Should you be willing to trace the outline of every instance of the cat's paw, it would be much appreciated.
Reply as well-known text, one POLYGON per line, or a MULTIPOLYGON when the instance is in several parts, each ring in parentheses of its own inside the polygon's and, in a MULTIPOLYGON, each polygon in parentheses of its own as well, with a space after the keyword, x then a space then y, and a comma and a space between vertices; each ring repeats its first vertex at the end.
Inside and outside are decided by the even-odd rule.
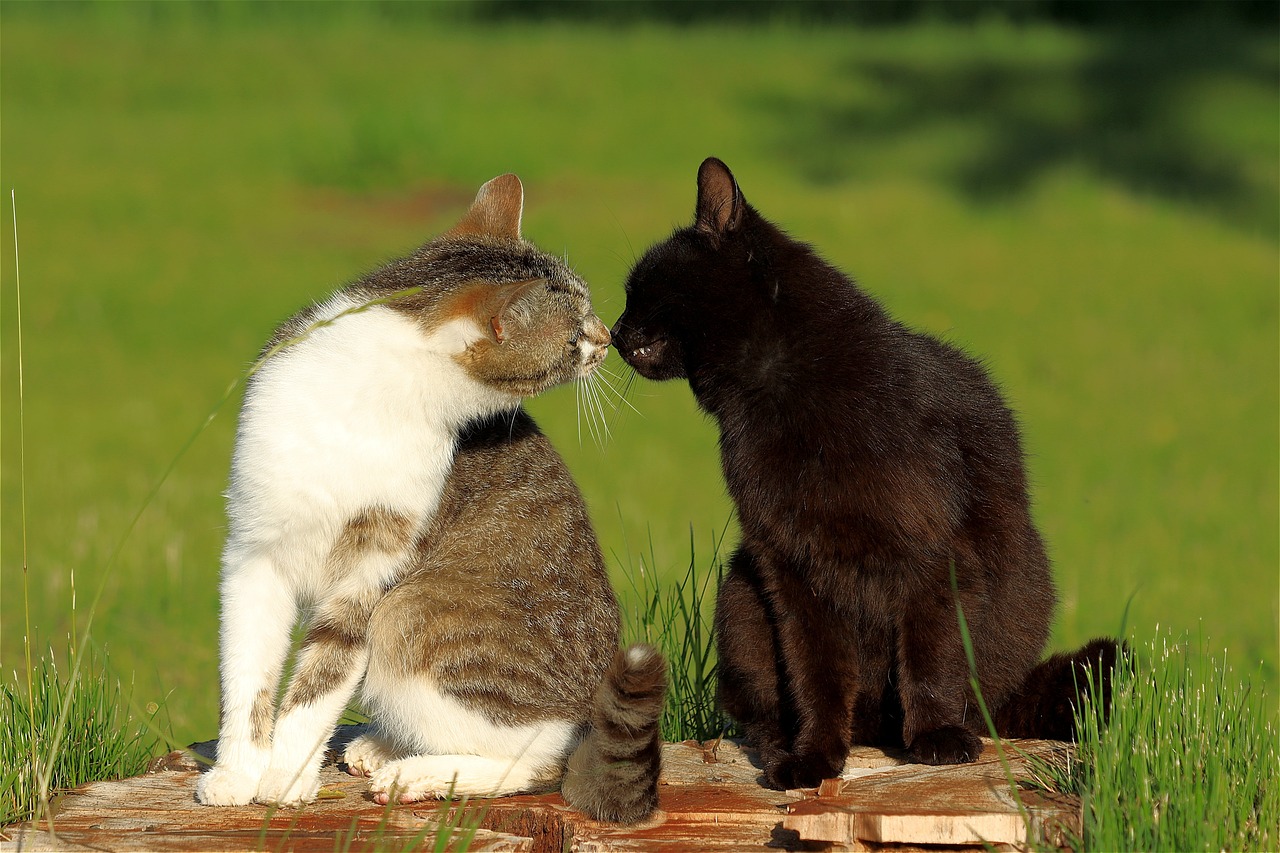
POLYGON ((977 736, 967 729, 959 726, 944 726, 917 734, 907 749, 912 757, 918 763, 932 765, 943 765, 967 763, 975 761, 981 752, 982 746, 977 736))
POLYGON ((376 802, 385 804, 391 801, 406 803, 429 799, 442 799, 473 794, 498 795, 505 793, 500 787, 512 769, 510 763, 486 760, 471 756, 446 756, 418 755, 392 761, 373 774, 369 788, 376 802), (460 767, 464 763, 479 765, 482 772, 467 772, 460 767))
POLYGON ((838 765, 830 759, 819 754, 793 754, 779 753, 778 758, 765 766, 765 782, 770 787, 782 790, 790 790, 817 787, 825 779, 837 777, 843 769, 843 761, 838 765))
POLYGON ((254 800, 259 803, 295 807, 315 801, 319 788, 319 780, 317 775, 291 770, 272 768, 266 771, 258 785, 254 800))
POLYGON ((348 773, 354 776, 371 776, 397 757, 392 747, 379 738, 369 735, 363 735, 354 739, 346 748, 343 754, 342 763, 346 765, 348 773))
POLYGON ((444 780, 431 773, 424 773, 411 761, 395 761, 386 765, 372 775, 370 790, 376 802, 385 804, 393 800, 402 804, 427 799, 443 799, 447 796, 452 780, 444 780))
POLYGON ((198 802, 206 805, 219 806, 234 806, 245 805, 253 801, 259 785, 259 775, 248 771, 223 765, 216 765, 201 775, 197 783, 195 796, 198 802))

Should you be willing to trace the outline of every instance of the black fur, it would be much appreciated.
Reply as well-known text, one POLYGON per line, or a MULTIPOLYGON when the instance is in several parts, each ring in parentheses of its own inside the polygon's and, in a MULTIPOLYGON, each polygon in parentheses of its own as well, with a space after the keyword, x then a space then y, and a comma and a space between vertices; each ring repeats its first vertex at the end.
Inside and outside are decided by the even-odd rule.
MULTIPOLYGON (((1048 558, 1031 518, 1019 433, 1014 417, 980 364, 947 343, 907 329, 807 245, 791 239, 747 204, 726 165, 711 157, 700 168, 696 222, 648 250, 628 276, 626 310, 612 331, 617 350, 639 373, 651 379, 687 378, 700 405, 718 421, 724 475, 738 510, 743 535, 719 594, 716 617, 722 704, 761 749, 767 783, 780 788, 810 786, 841 771, 850 744, 903 745, 921 762, 941 764, 975 760, 984 726, 972 694, 951 585, 952 569, 971 634, 984 698, 1010 733, 1070 737, 1071 662, 1055 658, 1036 668, 1047 638, 1055 599, 1048 558)), ((1081 652, 1109 667, 1115 658, 1115 642, 1102 639, 1081 652)))

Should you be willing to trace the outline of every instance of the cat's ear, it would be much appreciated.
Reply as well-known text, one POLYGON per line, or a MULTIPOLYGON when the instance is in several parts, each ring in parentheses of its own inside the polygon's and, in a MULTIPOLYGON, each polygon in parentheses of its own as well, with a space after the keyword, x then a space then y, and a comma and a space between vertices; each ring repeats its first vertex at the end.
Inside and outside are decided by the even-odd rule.
POLYGON ((532 279, 530 280, 496 286, 486 303, 487 327, 493 339, 498 343, 504 343, 508 338, 516 320, 521 298, 536 285, 544 283, 544 279, 532 279))
POLYGON ((717 237, 736 230, 741 223, 745 206, 745 201, 731 171, 722 161, 714 157, 709 157, 701 164, 698 174, 698 187, 695 228, 717 237))
POLYGON ((463 237, 480 236, 519 239, 523 204, 523 189, 520 179, 514 174, 504 174, 489 181, 480 188, 473 204, 457 225, 445 233, 445 237, 463 237))

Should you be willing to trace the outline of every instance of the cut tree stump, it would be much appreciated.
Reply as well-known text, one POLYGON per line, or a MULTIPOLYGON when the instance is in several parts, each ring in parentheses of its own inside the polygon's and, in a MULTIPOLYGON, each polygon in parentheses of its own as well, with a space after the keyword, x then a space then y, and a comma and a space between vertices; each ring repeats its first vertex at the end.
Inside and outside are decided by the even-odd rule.
MULTIPOLYGON (((302 809, 271 809, 258 805, 227 808, 201 807, 193 797, 202 762, 183 750, 155 760, 146 775, 120 781, 92 783, 61 795, 56 801, 52 834, 46 821, 0 828, 0 851, 97 850, 164 851, 324 851, 403 848, 414 839, 431 850, 441 818, 479 827, 468 849, 480 851, 618 851, 863 850, 1020 849, 1029 843, 1062 847, 1067 833, 1079 833, 1079 801, 1066 797, 1050 798, 1027 789, 1019 792, 1026 813, 1021 815, 991 742, 974 764, 936 767, 904 763, 901 755, 870 748, 854 748, 841 779, 825 781, 818 790, 776 791, 762 787, 754 751, 731 742, 688 742, 664 745, 659 814, 645 824, 629 827, 593 822, 566 805, 559 794, 514 796, 444 806, 434 802, 388 807, 372 802, 367 780, 349 776, 330 761, 323 770, 321 800, 302 809)), ((1015 779, 1029 776, 1024 756, 1052 759, 1071 747, 1054 741, 1023 740, 1003 742, 1015 779)), ((344 726, 333 744, 337 749, 358 731, 344 726)), ((197 753, 213 755, 213 741, 192 746, 197 753)), ((461 848, 459 833, 450 849, 461 848)))

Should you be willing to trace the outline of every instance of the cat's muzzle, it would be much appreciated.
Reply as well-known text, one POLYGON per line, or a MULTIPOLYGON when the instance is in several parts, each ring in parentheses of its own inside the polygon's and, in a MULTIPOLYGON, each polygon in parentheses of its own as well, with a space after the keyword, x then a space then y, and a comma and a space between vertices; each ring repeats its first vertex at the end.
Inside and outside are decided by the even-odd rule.
POLYGON ((672 352, 670 341, 665 338, 656 338, 643 343, 635 344, 624 349, 620 347, 619 351, 625 361, 643 377, 654 380, 665 380, 683 375, 678 355, 672 352))

